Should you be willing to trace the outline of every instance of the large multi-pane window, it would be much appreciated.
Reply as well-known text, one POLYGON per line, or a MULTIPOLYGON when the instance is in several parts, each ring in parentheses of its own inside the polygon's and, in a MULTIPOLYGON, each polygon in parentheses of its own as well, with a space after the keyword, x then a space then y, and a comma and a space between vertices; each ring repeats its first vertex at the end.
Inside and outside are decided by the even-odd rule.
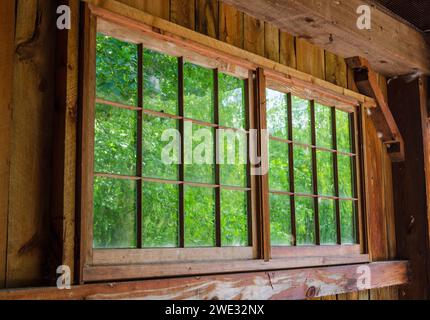
POLYGON ((354 177, 356 156, 353 135, 353 114, 320 104, 314 101, 303 99, 294 95, 268 89, 266 93, 267 103, 267 124, 270 136, 269 161, 269 178, 271 241, 272 246, 319 245, 352 244, 357 243, 357 202, 354 177))
POLYGON ((249 192, 250 188, 247 159, 247 80, 206 67, 198 65, 182 57, 177 57, 100 34, 97 37, 96 97, 95 116, 93 243, 94 248, 184 248, 210 247, 248 247, 251 243, 249 192))

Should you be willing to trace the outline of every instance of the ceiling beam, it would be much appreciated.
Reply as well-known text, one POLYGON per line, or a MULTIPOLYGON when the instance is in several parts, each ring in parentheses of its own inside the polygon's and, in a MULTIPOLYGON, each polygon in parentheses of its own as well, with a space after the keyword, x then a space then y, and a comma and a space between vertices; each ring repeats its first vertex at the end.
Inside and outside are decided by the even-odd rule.
POLYGON ((356 13, 358 7, 363 4, 363 0, 339 0, 335 1, 319 0, 252 0, 222 0, 226 3, 233 5, 244 12, 259 19, 272 23, 282 30, 301 38, 305 39, 327 50, 345 58, 359 56, 366 58, 375 71, 385 76, 404 75, 419 72, 430 74, 430 48, 425 39, 423 34, 411 27, 389 15, 371 4, 371 30, 361 30, 357 28, 357 20, 360 15, 356 13))

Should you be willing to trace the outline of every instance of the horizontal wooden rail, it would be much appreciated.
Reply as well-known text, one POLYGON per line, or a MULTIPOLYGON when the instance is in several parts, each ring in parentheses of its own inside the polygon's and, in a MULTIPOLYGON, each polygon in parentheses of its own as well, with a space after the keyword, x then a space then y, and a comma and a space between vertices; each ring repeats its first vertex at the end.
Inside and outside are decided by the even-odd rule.
POLYGON ((236 300, 259 299, 269 300, 284 299, 303 299, 358 291, 357 283, 362 279, 363 270, 359 266, 368 266, 370 281, 366 288, 371 289, 408 284, 408 261, 392 261, 390 262, 381 262, 362 265, 350 265, 320 268, 316 268, 222 275, 217 275, 198 277, 177 278, 115 283, 91 284, 76 286, 68 290, 61 290, 52 287, 46 288, 18 289, 0 291, 0 300, 33 299, 60 300, 71 299, 75 300, 86 299, 206 299, 236 300))

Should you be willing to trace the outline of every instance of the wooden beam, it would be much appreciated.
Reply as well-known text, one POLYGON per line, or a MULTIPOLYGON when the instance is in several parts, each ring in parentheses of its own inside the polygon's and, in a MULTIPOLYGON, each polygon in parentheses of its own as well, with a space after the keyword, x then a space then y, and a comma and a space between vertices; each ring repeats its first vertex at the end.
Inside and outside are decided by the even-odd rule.
POLYGON ((426 73, 430 73, 430 51, 423 34, 397 20, 374 6, 371 6, 371 30, 361 30, 357 28, 356 23, 359 16, 356 12, 359 6, 364 2, 360 0, 341 1, 307 0, 298 1, 292 0, 277 1, 265 0, 223 0, 226 2, 255 17, 272 23, 282 30, 313 43, 344 58, 355 56, 362 56, 368 59, 374 70, 386 76, 414 73, 417 69, 426 73))
POLYGON ((7 239, 8 213, 9 209, 9 193, 10 171, 10 147, 12 119, 12 88, 13 70, 14 48, 15 24, 15 1, 0 1, 0 42, 2 45, 0 52, 0 96, 2 100, 2 105, 0 117, 0 289, 5 286, 6 273, 7 239))
POLYGON ((378 83, 377 75, 371 68, 369 63, 366 59, 358 57, 346 59, 348 66, 354 70, 354 78, 358 88, 361 93, 374 98, 377 102, 378 108, 371 110, 371 117, 382 141, 387 145, 389 154, 393 162, 400 162, 404 160, 404 144, 403 139, 380 87, 378 83))
POLYGON ((6 290, 0 291, 0 300, 37 299, 49 300, 82 299, 88 300, 93 299, 167 299, 238 300, 259 299, 263 300, 302 299, 332 295, 358 291, 357 284, 363 272, 358 269, 359 266, 367 266, 371 276, 369 288, 379 288, 390 286, 406 284, 408 280, 408 263, 404 261, 392 261, 362 265, 351 265, 320 268, 314 268, 222 275, 215 275, 200 277, 176 278, 128 282, 82 285, 73 287, 69 290, 59 290, 55 288, 43 288, 6 290))
POLYGON ((402 299, 427 299, 430 295, 429 287, 430 283, 429 271, 430 261, 429 229, 428 224, 428 205, 426 191, 426 182, 428 185, 428 163, 429 158, 428 151, 428 122, 426 108, 427 100, 423 92, 425 84, 422 79, 407 83, 402 79, 397 79, 390 82, 388 90, 391 109, 405 139, 405 162, 393 164, 394 205, 396 218, 397 257, 409 259, 411 263, 411 269, 414 275, 409 286, 403 289, 402 299))

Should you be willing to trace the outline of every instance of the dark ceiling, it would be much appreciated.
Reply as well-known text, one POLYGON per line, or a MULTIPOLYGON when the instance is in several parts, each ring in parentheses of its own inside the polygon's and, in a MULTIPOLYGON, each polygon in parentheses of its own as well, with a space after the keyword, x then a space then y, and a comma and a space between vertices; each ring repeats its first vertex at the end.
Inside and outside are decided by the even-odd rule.
POLYGON ((423 32, 430 34, 430 0, 375 0, 380 4, 392 12, 405 20, 423 32))

